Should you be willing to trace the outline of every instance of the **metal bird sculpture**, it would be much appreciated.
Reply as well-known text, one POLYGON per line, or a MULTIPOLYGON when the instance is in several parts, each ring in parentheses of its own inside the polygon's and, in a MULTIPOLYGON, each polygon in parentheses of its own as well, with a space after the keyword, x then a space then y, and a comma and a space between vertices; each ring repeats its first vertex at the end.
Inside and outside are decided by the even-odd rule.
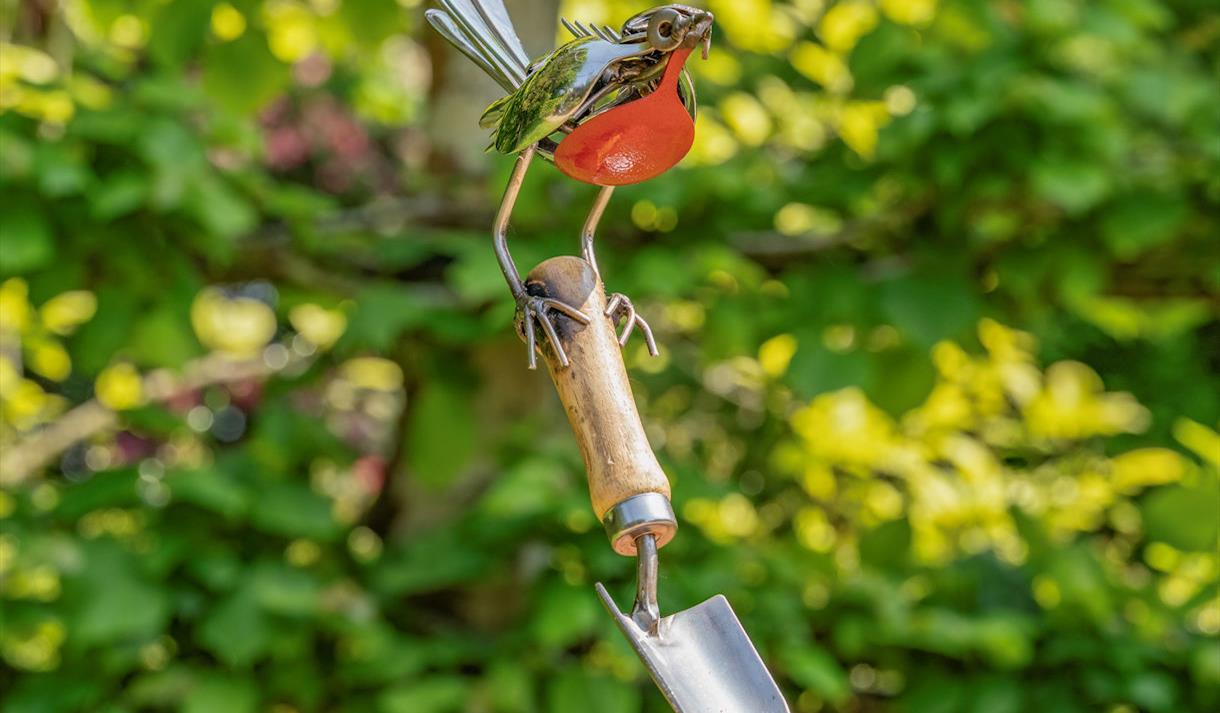
MULTIPOLYGON (((501 0, 440 0, 440 7, 425 12, 430 25, 502 86, 507 95, 488 106, 479 124, 494 131, 491 149, 518 157, 496 218, 493 240, 499 264, 517 304, 531 369, 536 368, 536 332, 541 329, 563 367, 569 365, 551 316, 554 311, 587 325, 590 318, 573 306, 556 299, 529 293, 507 248, 507 226, 522 183, 535 155, 554 163, 566 176, 601 187, 582 229, 582 257, 598 272, 593 243, 596 228, 615 186, 639 183, 661 174, 681 160, 693 144, 696 104, 693 84, 684 68, 688 56, 699 46, 705 59, 711 43, 712 13, 677 3, 654 8, 628 19, 619 30, 561 20, 574 38, 535 61, 529 59, 501 0)), ((624 325, 618 342, 623 345, 638 325, 652 355, 658 353, 650 328, 626 296, 616 293, 609 297, 605 317, 624 325)))

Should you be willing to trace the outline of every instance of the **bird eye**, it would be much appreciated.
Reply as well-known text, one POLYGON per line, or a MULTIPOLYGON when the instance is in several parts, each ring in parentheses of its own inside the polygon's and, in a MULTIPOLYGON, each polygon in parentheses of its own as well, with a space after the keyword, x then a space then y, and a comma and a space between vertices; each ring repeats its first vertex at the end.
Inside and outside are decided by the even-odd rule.
POLYGON ((666 8, 657 11, 649 19, 647 29, 647 38, 651 46, 662 51, 670 51, 676 49, 682 42, 683 31, 689 20, 675 9, 666 8))

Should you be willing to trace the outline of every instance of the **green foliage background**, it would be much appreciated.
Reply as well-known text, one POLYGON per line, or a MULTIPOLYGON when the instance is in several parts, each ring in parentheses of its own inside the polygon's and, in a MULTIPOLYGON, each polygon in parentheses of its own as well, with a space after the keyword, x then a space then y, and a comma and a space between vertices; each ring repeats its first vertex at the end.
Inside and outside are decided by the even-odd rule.
MULTIPOLYGON (((733 604, 797 710, 951 713, 1206 711, 1220 706, 1220 484, 1220 92, 1220 10, 1204 0, 795 0, 718 0, 714 57, 694 67, 701 100, 697 145, 686 163, 660 180, 618 191, 603 222, 600 257, 610 288, 633 295, 664 347, 654 360, 634 341, 625 352, 654 447, 672 479, 682 532, 662 554, 661 608, 673 612, 722 591, 733 604)), ((529 373, 486 233, 510 160, 492 155, 471 175, 450 147, 487 138, 437 112, 461 62, 422 25, 422 6, 410 0, 69 0, 0 3, 0 687, 3 711, 289 711, 642 713, 666 708, 592 593, 598 580, 628 603, 633 563, 611 553, 589 509, 580 458, 546 376, 529 373)), ((572 251, 592 192, 542 165, 531 173, 515 218, 513 245, 521 265, 572 251)), ((641 8, 641 2, 564 2, 567 17, 615 23, 641 8)))

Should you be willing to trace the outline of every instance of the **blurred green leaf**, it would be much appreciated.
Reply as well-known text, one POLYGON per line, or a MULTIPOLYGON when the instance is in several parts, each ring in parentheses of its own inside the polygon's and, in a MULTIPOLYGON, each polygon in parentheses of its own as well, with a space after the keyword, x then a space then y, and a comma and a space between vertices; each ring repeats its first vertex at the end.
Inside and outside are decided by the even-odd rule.
POLYGON ((450 530, 442 530, 417 537, 397 551, 387 552, 373 577, 374 586, 384 593, 399 596, 412 593, 433 591, 475 579, 486 571, 489 565, 488 553, 479 549, 461 546, 460 534, 450 530))
POLYGON ((167 482, 176 500, 192 504, 215 512, 231 520, 245 513, 251 500, 248 488, 224 471, 213 467, 205 467, 197 469, 172 473, 167 476, 167 482))
POLYGON ((251 522, 259 528, 271 533, 289 537, 302 537, 320 540, 332 540, 338 536, 341 528, 332 516, 332 504, 328 499, 299 484, 289 483, 267 483, 256 495, 258 506, 251 511, 251 522))
POLYGON ((397 17, 401 11, 396 4, 378 2, 374 0, 354 0, 342 4, 339 15, 346 27, 361 45, 375 45, 388 38, 400 24, 397 17))
POLYGON ((432 380, 420 392, 412 409, 412 419, 406 435, 406 450, 413 477, 426 485, 436 488, 450 485, 470 461, 477 438, 476 423, 470 400, 450 382, 443 380, 432 380))
POLYGON ((306 616, 314 612, 319 603, 321 594, 316 580, 309 573, 280 564, 265 563, 255 567, 249 574, 249 584, 254 596, 261 608, 268 612, 290 616, 306 616))
POLYGON ((432 663, 429 653, 424 647, 401 636, 384 624, 373 624, 359 627, 347 633, 339 650, 341 667, 339 671, 342 677, 359 685, 368 684, 387 684, 415 676, 432 663))
POLYGON ((913 682, 910 688, 903 696, 902 703, 904 709, 913 713, 958 713, 966 709, 968 692, 961 682, 942 674, 937 674, 913 682))
POLYGON ((267 46, 265 35, 252 29, 231 42, 211 44, 205 51, 202 64, 203 68, 202 85, 209 97, 225 110, 239 114, 251 114, 263 108, 287 86, 289 79, 288 68, 273 57, 267 46))
POLYGON ((358 307, 350 322, 342 342, 360 348, 371 348, 380 351, 388 350, 403 331, 426 321, 430 307, 419 299, 409 289, 390 283, 374 282, 363 287, 357 298, 358 307))
POLYGON ((1188 205, 1178 195, 1148 191, 1141 191, 1118 199, 1114 208, 1107 212, 1102 223, 1102 235, 1116 255, 1121 258, 1130 259, 1147 250, 1173 238, 1188 216, 1188 205))
POLYGON ((1106 196, 1110 189, 1110 179, 1104 167, 1090 160, 1053 156, 1048 156, 1034 164, 1032 170, 1032 181, 1035 192, 1043 199, 1058 206, 1071 215, 1079 214, 1095 206, 1106 196))
POLYGON ((81 327, 72 338, 76 346, 75 365, 81 372, 95 375, 110 363, 116 352, 125 346, 138 309, 138 300, 132 293, 118 286, 98 290, 96 295, 98 307, 96 316, 81 327))
POLYGON ((205 38, 213 5, 206 0, 174 0, 165 4, 156 12, 148 45, 149 54, 159 63, 172 67, 180 66, 198 50, 205 38))
POLYGON ((100 222, 112 220, 131 213, 144 204, 150 189, 150 181, 146 176, 134 170, 120 170, 103 178, 98 190, 91 192, 90 197, 93 216, 100 222))
POLYGON ((461 710, 467 696, 467 685, 464 679, 457 677, 434 677, 413 682, 399 684, 380 693, 378 697, 378 712, 383 713, 444 713, 461 710))
POLYGON ((136 488, 139 476, 133 468, 93 473, 91 477, 67 490, 58 502, 57 514, 61 517, 73 520, 79 520, 90 512, 105 508, 132 505, 138 503, 138 492, 136 488))
POLYGON ((968 331, 979 317, 978 300, 973 290, 965 280, 949 275, 928 275, 903 278, 887 282, 881 286, 882 308, 890 323, 895 325, 916 344, 926 350, 940 340, 954 337, 968 331))
POLYGON ((507 660, 497 660, 492 666, 484 680, 486 688, 494 699, 493 710, 499 713, 533 713, 537 710, 532 678, 528 670, 518 662, 507 660))
POLYGON ((88 187, 93 177, 76 146, 67 142, 44 142, 39 145, 36 155, 36 172, 38 176, 39 188, 44 195, 57 198, 78 195, 88 187))
POLYGON ((150 639, 163 631, 171 614, 168 593, 139 573, 134 559, 111 545, 88 548, 84 572, 74 584, 74 603, 70 629, 74 645, 81 647, 118 644, 150 639))
POLYGON ((1164 542, 1187 551, 1214 551, 1220 532, 1220 523, 1215 516, 1215 504, 1220 496, 1215 486, 1215 479, 1211 479, 1210 487, 1173 486, 1159 489, 1148 496, 1142 504, 1143 519, 1150 539, 1164 542))
POLYGON ((548 682, 547 693, 547 712, 552 713, 563 713, 567 711, 586 711, 590 713, 638 713, 640 709, 640 698, 632 691, 622 686, 614 679, 570 668, 562 671, 548 682))
POLYGON ((869 363, 853 355, 837 353, 826 348, 820 343, 820 335, 804 334, 799 339, 799 346, 789 366, 787 379, 800 396, 809 397, 866 382, 870 376, 869 363))
POLYGON ((871 383, 867 382, 865 389, 871 400, 894 416, 899 416, 924 402, 934 384, 935 370, 925 351, 909 347, 899 347, 885 350, 874 356, 871 383))
POLYGON ((531 623, 531 638, 543 646, 556 649, 564 648, 590 635, 602 615, 601 609, 588 586, 573 586, 560 582, 554 582, 538 593, 535 602, 536 612, 531 623))
POLYGON ((190 327, 188 315, 179 305, 166 304, 137 319, 131 327, 128 350, 131 357, 142 365, 168 367, 182 364, 202 353, 200 347, 190 327))
POLYGON ((269 651, 274 641, 274 633, 266 616, 260 608, 255 593, 248 587, 243 587, 219 602, 200 623, 198 630, 199 641, 219 658, 229 666, 240 668, 248 667, 269 651))
POLYGON ((135 706, 158 707, 172 707, 182 702, 188 693, 196 685, 197 675, 185 666, 172 665, 164 670, 144 673, 136 677, 124 692, 123 700, 135 706))
POLYGON ((202 177, 190 183, 184 198, 186 208, 209 232, 209 241, 201 247, 218 259, 227 261, 231 254, 230 242, 252 230, 257 225, 258 215, 254 208, 240 195, 224 182, 207 177, 202 177))
POLYGON ((821 698, 837 705, 847 699, 851 691, 847 675, 833 657, 824 649, 816 645, 789 646, 781 652, 782 662, 789 675, 799 684, 812 690, 821 698))
POLYGON ((16 202, 10 197, 0 204, 0 237, 0 274, 8 275, 33 271, 47 266, 54 257, 55 251, 51 229, 43 215, 29 202, 16 202))
POLYGON ((1220 649, 1207 640, 1197 644, 1191 657, 1191 673, 1196 684, 1202 689, 1213 689, 1220 686, 1220 649))
POLYGON ((984 656, 999 670, 1016 670, 1027 666, 1033 659, 1035 652, 1026 628, 1016 616, 994 616, 983 619, 976 624, 976 634, 980 648, 984 656))
POLYGON ((912 537, 910 524, 904 520, 895 520, 880 525, 863 533, 860 540, 859 549, 861 558, 869 564, 879 568, 898 569, 908 561, 912 537))
POLYGON ((259 699, 257 687, 253 681, 228 675, 211 675, 198 682, 187 696, 182 709, 184 713, 213 713, 217 711, 224 711, 234 713, 253 713, 257 710, 259 699))
POLYGON ((566 485, 565 471, 552 461, 538 459, 522 460, 516 467, 503 473, 480 501, 480 509, 488 517, 500 519, 538 514, 557 504, 566 485))
POLYGON ((5 713, 66 713, 77 710, 88 709, 99 704, 101 685, 97 682, 92 682, 77 678, 66 680, 62 675, 52 674, 26 676, 10 689, 5 691, 4 709, 5 713))
POLYGON ((1136 675, 1128 684, 1129 695, 1133 701, 1143 709, 1155 712, 1176 710, 1177 696, 1177 686, 1173 677, 1165 672, 1157 671, 1145 671, 1136 675))
POLYGON ((980 677, 975 684, 970 695, 970 702, 965 709, 971 713, 1019 713, 1024 710, 1023 703, 1024 698, 1021 684, 1016 680, 994 676, 980 677))

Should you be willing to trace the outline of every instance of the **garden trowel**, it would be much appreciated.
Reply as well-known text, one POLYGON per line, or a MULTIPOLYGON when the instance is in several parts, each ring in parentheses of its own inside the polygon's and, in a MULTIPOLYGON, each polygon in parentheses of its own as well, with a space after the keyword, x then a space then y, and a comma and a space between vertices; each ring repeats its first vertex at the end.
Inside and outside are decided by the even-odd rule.
POLYGON ((606 299, 599 275, 587 261, 573 257, 555 257, 540 264, 526 278, 526 289, 534 296, 556 299, 579 308, 590 320, 586 324, 558 312, 554 317, 558 341, 566 353, 567 365, 558 358, 548 340, 538 345, 568 415, 585 460, 594 510, 605 526, 615 552, 638 559, 637 599, 629 615, 621 613, 603 586, 597 583, 597 592, 670 704, 679 713, 787 713, 789 709, 777 686, 726 599, 719 594, 693 607, 662 618, 657 603, 658 550, 670 541, 678 528, 670 502, 670 485, 650 448, 635 404, 612 322, 606 315, 606 299))

